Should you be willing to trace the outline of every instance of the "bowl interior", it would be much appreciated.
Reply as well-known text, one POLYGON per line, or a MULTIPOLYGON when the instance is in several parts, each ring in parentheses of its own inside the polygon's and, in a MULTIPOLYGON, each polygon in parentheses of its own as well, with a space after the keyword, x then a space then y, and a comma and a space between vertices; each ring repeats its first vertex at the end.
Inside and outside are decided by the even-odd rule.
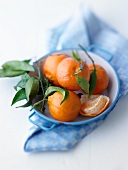
MULTIPOLYGON (((118 78, 116 73, 112 67, 106 60, 95 54, 91 52, 88 52, 94 60, 95 64, 99 64, 99 65, 103 66, 107 73, 109 77, 109 84, 108 88, 102 93, 104 94, 109 97, 110 97, 110 104, 107 110, 96 117, 100 117, 104 114, 108 113, 108 112, 117 98, 118 97, 119 87, 119 83, 118 78)), ((93 118, 85 117, 81 115, 79 115, 74 121, 70 122, 64 122, 64 124, 78 124, 83 122, 84 123, 89 122, 89 120, 91 120, 95 119, 95 117, 93 118)), ((41 117, 46 119, 55 123, 58 123, 59 121, 53 119, 49 112, 48 107, 46 107, 45 113, 42 114, 39 110, 37 111, 36 109, 37 115, 38 113, 41 117)), ((82 60, 86 61, 86 63, 91 63, 91 60, 88 58, 83 50, 80 50, 78 51, 82 60)), ((57 53, 62 53, 67 55, 72 56, 72 50, 62 50, 64 51, 54 52, 57 53)), ((42 59, 41 58, 38 62, 42 61, 42 59)), ((46 57, 49 55, 45 56, 46 57)))

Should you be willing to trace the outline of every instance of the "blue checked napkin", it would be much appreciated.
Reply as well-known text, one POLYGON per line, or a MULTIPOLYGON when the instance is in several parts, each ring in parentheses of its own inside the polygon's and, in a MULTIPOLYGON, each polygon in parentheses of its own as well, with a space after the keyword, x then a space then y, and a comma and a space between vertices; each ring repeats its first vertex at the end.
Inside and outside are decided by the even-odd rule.
MULTIPOLYGON (((128 40, 100 19, 85 5, 85 6, 82 5, 75 15, 67 21, 61 25, 55 28, 50 31, 49 39, 47 42, 48 52, 53 51, 57 49, 72 48, 78 48, 78 44, 80 44, 86 48, 92 44, 96 44, 109 51, 114 55, 113 60, 112 58, 111 63, 116 70, 118 72, 121 84, 120 97, 123 97, 128 91, 128 40)), ((87 135, 96 128, 102 123, 103 123, 107 116, 105 116, 91 123, 84 125, 75 126, 65 125, 60 125, 56 127, 49 131, 45 131, 34 125, 30 129, 30 133, 24 145, 24 150, 27 152, 50 151, 55 150, 61 151, 59 150, 68 150, 72 148, 87 135)), ((50 123, 39 118, 36 114, 33 118, 35 122, 46 125, 50 123)), ((100 55, 98 51, 96 52, 100 55)))

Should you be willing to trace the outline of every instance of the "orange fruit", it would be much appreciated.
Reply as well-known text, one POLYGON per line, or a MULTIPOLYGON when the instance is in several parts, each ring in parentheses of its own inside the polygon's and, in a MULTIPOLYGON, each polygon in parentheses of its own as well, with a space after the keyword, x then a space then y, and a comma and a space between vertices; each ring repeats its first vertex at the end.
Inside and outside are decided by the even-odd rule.
POLYGON ((60 92, 56 92, 52 95, 48 97, 48 103, 49 111, 53 118, 57 120, 65 122, 69 121, 73 121, 78 115, 80 111, 81 105, 80 99, 75 92, 69 91, 69 95, 67 99, 60 105, 61 100, 62 102, 63 97, 61 93, 60 92))
POLYGON ((42 67, 41 68, 42 72, 47 79, 49 79, 51 83, 57 86, 59 86, 59 84, 56 77, 56 70, 59 63, 64 59, 68 57, 67 55, 63 54, 53 54, 49 56, 45 59, 45 60, 42 67))
POLYGON ((110 98, 104 95, 93 95, 89 98, 88 99, 88 95, 82 95, 81 100, 82 103, 81 108, 80 114, 84 116, 86 116, 93 117, 98 115, 104 111, 105 110, 106 110, 110 102, 110 98))
MULTIPOLYGON (((76 91, 74 90, 79 90, 81 89, 78 85, 76 81, 76 75, 75 77, 74 73, 79 71, 80 66, 79 62, 72 58, 73 57, 69 57, 67 58, 66 58, 60 62, 57 68, 56 72, 56 76, 58 81, 61 86, 69 90, 76 91)), ((83 70, 78 75, 83 77, 88 81, 89 81, 90 75, 89 69, 87 64, 84 62, 83 61, 84 66, 83 70)))
MULTIPOLYGON (((109 78, 107 73, 105 69, 101 66, 97 64, 95 64, 96 68, 96 72, 97 78, 96 86, 92 94, 101 94, 108 86, 109 82, 109 78)), ((88 64, 88 65, 90 72, 91 73, 94 69, 93 64, 88 64)))

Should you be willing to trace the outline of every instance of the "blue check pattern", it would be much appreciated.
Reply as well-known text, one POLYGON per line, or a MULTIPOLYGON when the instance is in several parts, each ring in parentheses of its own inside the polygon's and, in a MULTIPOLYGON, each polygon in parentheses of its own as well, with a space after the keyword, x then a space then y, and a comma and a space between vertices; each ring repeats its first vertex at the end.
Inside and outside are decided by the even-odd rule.
MULTIPOLYGON (((78 10, 74 16, 59 26, 50 30, 48 37, 47 44, 46 44, 48 52, 68 48, 78 48, 78 44, 80 44, 86 48, 92 44, 96 44, 109 51, 113 54, 113 58, 111 63, 118 73, 121 85, 120 98, 127 94, 128 90, 128 40, 115 30, 108 25, 103 21, 96 16, 86 5, 82 5, 78 10)), ((107 115, 95 121, 88 124, 76 126, 66 125, 59 125, 49 131, 45 131, 34 125, 30 128, 29 133, 25 142, 24 147, 25 152, 30 152, 53 151, 61 151, 68 150, 72 148, 77 144, 86 136, 95 129, 106 120, 107 115)), ((36 113, 33 117, 33 121, 41 125, 49 125, 49 122, 40 118, 36 113)), ((102 56, 102 52, 96 51, 94 52, 102 56)))
MULTIPOLYGON (((83 138, 96 128, 105 120, 106 116, 103 116, 98 120, 85 125, 76 126, 64 125, 59 125, 53 129, 49 131, 44 131, 39 128, 36 126, 32 126, 30 130, 29 138, 27 140, 25 144, 25 151, 30 152, 44 151, 51 150, 68 150, 72 148, 83 138), (27 151, 26 149, 27 147, 27 151)), ((35 115, 34 118, 35 122, 39 122, 37 123, 41 125, 40 126, 45 124, 46 126, 47 122, 43 119, 40 119, 39 116, 35 115)))

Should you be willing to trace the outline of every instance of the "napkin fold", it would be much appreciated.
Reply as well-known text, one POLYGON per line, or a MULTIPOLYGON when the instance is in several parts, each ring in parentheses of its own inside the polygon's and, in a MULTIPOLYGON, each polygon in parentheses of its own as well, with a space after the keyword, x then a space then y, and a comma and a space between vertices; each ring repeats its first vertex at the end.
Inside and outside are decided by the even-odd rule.
MULTIPOLYGON (((110 63, 116 70, 119 76, 120 81, 121 85, 121 88, 119 96, 120 98, 124 96, 128 91, 128 40, 123 36, 99 18, 90 10, 86 4, 84 5, 82 4, 74 16, 73 16, 65 22, 58 26, 50 30, 47 42, 47 52, 68 48, 78 48, 78 44, 80 44, 86 48, 92 44, 96 44, 109 51, 113 54, 113 58, 110 63)), ((31 152, 50 151, 55 150, 59 151, 64 150, 68 150, 72 148, 87 135, 91 132, 106 120, 107 115, 95 121, 84 125, 75 126, 67 125, 60 125, 56 127, 49 131, 45 131, 36 126, 32 124, 32 126, 29 131, 29 135, 28 135, 24 145, 24 150, 27 152, 31 152)), ((35 115, 32 120, 41 124, 50 124, 46 120, 40 119, 39 115, 35 115)), ((99 51, 95 51, 97 54, 102 56, 102 53, 99 51)))

